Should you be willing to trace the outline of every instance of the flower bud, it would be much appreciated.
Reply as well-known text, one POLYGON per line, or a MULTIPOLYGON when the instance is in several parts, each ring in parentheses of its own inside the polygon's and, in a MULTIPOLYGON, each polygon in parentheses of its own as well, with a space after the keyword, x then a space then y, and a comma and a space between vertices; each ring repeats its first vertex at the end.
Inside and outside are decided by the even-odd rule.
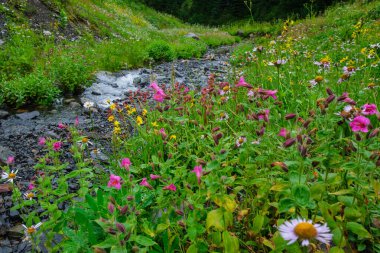
POLYGON ((312 120, 310 119, 306 120, 303 124, 303 127, 305 128, 309 128, 308 127, 310 124, 312 120))
POLYGON ((115 206, 111 203, 109 201, 108 206, 108 210, 110 213, 111 214, 115 213, 114 212, 115 206))
POLYGON ((111 196, 110 195, 109 199, 111 202, 111 203, 115 205, 116 203, 115 199, 111 196))
POLYGON ((220 127, 214 127, 212 130, 213 133, 219 131, 220 129, 220 127))
POLYGON ((123 206, 120 210, 120 214, 122 215, 125 215, 127 212, 129 208, 128 205, 123 206))
POLYGON ((335 95, 333 94, 331 95, 327 98, 325 102, 325 106, 327 107, 327 105, 331 103, 335 98, 335 95))
POLYGON ((284 148, 285 147, 286 148, 292 146, 296 141, 296 139, 295 138, 291 138, 287 140, 283 143, 284 148))
POLYGON ((116 227, 121 233, 125 233, 126 231, 126 229, 124 225, 120 223, 116 223, 116 227))
POLYGON ((130 196, 132 195, 128 196, 127 195, 127 200, 130 201, 132 201, 134 198, 134 196, 130 196))
POLYGON ((329 88, 326 88, 326 90, 327 94, 331 96, 332 95, 334 95, 333 91, 329 88))
POLYGON ((177 215, 183 216, 184 214, 184 212, 180 210, 176 210, 176 212, 175 210, 176 214, 179 214, 177 215))
POLYGON ((288 172, 288 168, 286 164, 283 162, 273 162, 271 165, 271 167, 275 167, 276 166, 280 167, 286 172, 288 172))
POLYGON ((286 121, 287 120, 292 119, 296 117, 296 114, 292 113, 288 114, 285 116, 286 121))
POLYGON ((368 138, 372 138, 378 135, 378 134, 380 130, 379 128, 374 129, 369 135, 368 138))

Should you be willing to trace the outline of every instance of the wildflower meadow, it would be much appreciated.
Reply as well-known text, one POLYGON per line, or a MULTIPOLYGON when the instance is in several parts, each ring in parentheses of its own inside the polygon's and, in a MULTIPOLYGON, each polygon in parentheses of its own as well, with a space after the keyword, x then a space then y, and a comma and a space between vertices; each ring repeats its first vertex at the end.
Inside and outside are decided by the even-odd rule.
MULTIPOLYGON (((191 90, 185 83, 158 83, 152 78, 149 88, 131 93, 127 101, 110 101, 106 119, 111 129, 109 160, 103 164, 92 157, 106 150, 96 149, 97 138, 83 135, 80 121, 57 125, 67 138, 59 139, 43 136, 36 140, 45 154, 34 167, 36 175, 29 185, 18 185, 18 173, 14 166, 18 157, 9 157, 6 165, 2 167, 2 180, 13 184, 14 209, 20 212, 24 222, 25 238, 33 242, 35 251, 43 246, 50 252, 188 252, 380 252, 380 136, 379 55, 380 51, 379 20, 362 11, 354 18, 343 15, 347 7, 339 7, 326 14, 325 19, 285 21, 280 36, 265 36, 237 45, 231 56, 227 82, 219 82, 216 75, 209 76, 208 81, 191 90), (75 170, 67 171, 68 163, 64 152, 69 152, 74 159, 75 170), (72 190, 67 183, 75 180, 79 185, 78 189, 72 190)), ((86 103, 87 110, 95 105, 86 103)), ((372 6, 379 8, 376 0, 372 6)))

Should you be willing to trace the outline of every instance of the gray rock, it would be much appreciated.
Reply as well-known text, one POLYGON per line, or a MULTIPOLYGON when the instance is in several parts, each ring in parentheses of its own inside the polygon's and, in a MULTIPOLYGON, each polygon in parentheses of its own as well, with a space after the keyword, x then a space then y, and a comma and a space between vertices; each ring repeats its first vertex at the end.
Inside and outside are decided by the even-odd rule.
POLYGON ((137 77, 133 79, 133 84, 136 85, 140 84, 142 81, 141 77, 137 77))
POLYGON ((9 214, 10 217, 17 217, 19 214, 20 213, 16 210, 11 210, 9 214))
POLYGON ((72 108, 79 108, 82 106, 77 102, 72 102, 68 105, 72 108))
POLYGON ((101 95, 101 92, 98 90, 94 90, 90 93, 97 96, 101 95))
POLYGON ((31 111, 33 112, 28 112, 17 114, 16 113, 16 117, 22 120, 28 120, 33 119, 39 116, 41 114, 37 111, 31 111))
POLYGON ((71 104, 69 103, 74 102, 77 101, 73 98, 68 98, 70 99, 65 99, 64 102, 66 104, 71 104))
POLYGON ((46 134, 47 137, 50 137, 54 139, 59 139, 60 138, 59 135, 58 135, 52 131, 47 131, 46 134))
POLYGON ((238 30, 236 34, 237 36, 244 37, 244 31, 240 30, 238 30))
POLYGON ((7 111, 1 110, 0 111, 0 119, 3 119, 9 116, 9 113, 7 111))
MULTIPOLYGON (((0 246, 0 253, 12 253, 13 251, 11 247, 9 246, 0 246)), ((3 245, 3 242, 5 241, 0 241, 0 245, 3 245)))
POLYGON ((192 38, 196 40, 200 40, 199 36, 195 35, 197 34, 191 33, 189 33, 184 36, 184 37, 188 38, 192 38))
POLYGON ((0 146, 0 164, 1 162, 5 163, 8 157, 11 156, 15 156, 15 153, 10 150, 9 148, 2 146, 0 146))
POLYGON ((12 238, 19 238, 23 236, 24 234, 24 227, 21 225, 17 225, 13 227, 12 227, 7 231, 7 235, 12 238))
POLYGON ((90 154, 93 159, 99 160, 103 162, 107 162, 109 159, 109 157, 103 153, 100 149, 95 150, 91 151, 91 153, 90 154))

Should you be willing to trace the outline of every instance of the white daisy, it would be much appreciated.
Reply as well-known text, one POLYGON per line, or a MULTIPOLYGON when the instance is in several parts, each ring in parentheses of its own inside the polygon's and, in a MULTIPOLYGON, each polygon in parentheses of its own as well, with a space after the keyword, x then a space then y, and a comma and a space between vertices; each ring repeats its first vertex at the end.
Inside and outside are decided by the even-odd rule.
POLYGON ((93 107, 94 107, 94 103, 89 101, 86 101, 83 105, 84 108, 89 109, 93 107))
POLYGON ((40 222, 35 225, 30 226, 32 227, 27 227, 26 225, 22 224, 23 228, 24 228, 24 232, 25 236, 24 240, 31 240, 31 235, 36 232, 36 231, 42 224, 42 222, 40 222))
POLYGON ((14 171, 13 169, 10 173, 4 172, 6 171, 2 172, 1 177, 2 179, 6 179, 8 183, 9 182, 13 183, 13 181, 17 176, 16 177, 18 170, 14 171))
POLYGON ((36 195, 32 192, 25 192, 23 195, 26 200, 32 200, 35 196, 36 195))
POLYGON ((235 143, 237 148, 238 147, 239 147, 244 144, 247 140, 245 136, 242 136, 238 138, 235 143))
POLYGON ((301 219, 303 218, 299 218, 287 221, 278 228, 280 232, 282 237, 287 241, 289 241, 288 244, 289 245, 295 242, 299 239, 301 240, 301 246, 308 246, 311 239, 316 239, 323 243, 328 244, 332 239, 332 235, 329 228, 328 229, 327 224, 315 224, 313 225, 311 220, 301 219))

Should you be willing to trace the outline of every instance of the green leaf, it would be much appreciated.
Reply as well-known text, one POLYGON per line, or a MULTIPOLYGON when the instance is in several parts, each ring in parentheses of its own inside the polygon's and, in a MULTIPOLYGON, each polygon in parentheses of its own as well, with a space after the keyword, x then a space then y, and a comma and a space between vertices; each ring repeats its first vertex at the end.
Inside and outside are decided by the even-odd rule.
POLYGON ((293 197, 298 205, 304 207, 309 203, 310 197, 310 191, 308 187, 304 185, 297 185, 292 188, 292 193, 293 197))
POLYGON ((342 232, 340 228, 338 227, 336 227, 336 228, 332 230, 333 238, 332 238, 335 245, 339 246, 340 247, 344 247, 346 244, 346 242, 342 232))
POLYGON ((223 217, 223 212, 221 208, 219 208, 219 209, 208 212, 206 220, 206 229, 208 230, 212 227, 219 231, 223 231, 225 229, 223 217))
POLYGON ((88 194, 87 193, 85 197, 88 204, 91 209, 95 212, 99 211, 98 210, 98 207, 96 202, 92 196, 88 194))
POLYGON ((105 249, 107 248, 111 248, 112 246, 120 244, 119 243, 119 242, 117 238, 113 236, 110 236, 108 237, 102 242, 98 244, 93 246, 93 247, 105 249))
POLYGON ((354 233, 360 237, 363 238, 372 238, 371 234, 360 224, 355 222, 348 222, 346 227, 347 227, 348 230, 354 233))
POLYGON ((166 230, 170 225, 171 224, 166 224, 160 223, 162 224, 158 224, 156 229, 156 233, 158 234, 166 230))
POLYGON ((224 250, 224 252, 240 252, 239 249, 239 241, 237 237, 233 236, 232 237, 228 231, 224 231, 222 234, 224 250))
POLYGON ((352 207, 346 207, 344 210, 344 214, 347 219, 352 220, 356 219, 361 217, 362 215, 356 208, 352 207))
POLYGON ((198 253, 198 250, 196 244, 192 244, 187 250, 186 253, 198 253))
POLYGON ((329 251, 329 253, 344 253, 344 250, 338 247, 332 247, 329 251))
POLYGON ((286 212, 295 205, 294 200, 293 200, 289 198, 284 198, 283 200, 282 198, 278 204, 279 211, 280 213, 285 212, 286 212))
POLYGON ((128 253, 127 248, 126 250, 125 246, 122 246, 119 245, 111 247, 111 251, 109 252, 114 253, 128 253))
POLYGON ((156 242, 149 238, 144 236, 139 235, 137 236, 131 236, 130 240, 133 241, 134 241, 139 244, 143 246, 148 247, 152 246, 156 244, 156 242))
POLYGON ((264 223, 264 219, 265 217, 261 215, 257 215, 254 219, 253 222, 252 229, 257 235, 260 232, 264 223))

